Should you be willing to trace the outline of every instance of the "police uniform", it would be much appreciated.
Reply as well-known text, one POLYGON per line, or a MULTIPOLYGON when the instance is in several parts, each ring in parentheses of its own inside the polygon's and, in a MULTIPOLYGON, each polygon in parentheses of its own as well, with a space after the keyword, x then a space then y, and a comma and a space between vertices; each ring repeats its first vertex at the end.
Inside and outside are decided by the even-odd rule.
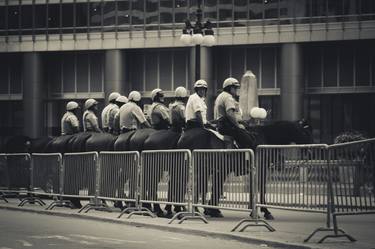
POLYGON ((85 132, 100 132, 99 124, 98 123, 98 119, 94 112, 90 110, 86 110, 83 115, 83 127, 85 132))
POLYGON ((207 106, 204 100, 204 98, 201 98, 196 92, 189 97, 186 107, 185 117, 186 121, 186 129, 197 128, 201 128, 205 127, 201 125, 197 120, 196 112, 200 111, 201 113, 203 125, 207 124, 207 116, 206 118, 207 112, 207 106))
POLYGON ((170 104, 170 109, 171 123, 172 129, 173 131, 181 133, 183 129, 184 127, 185 129, 185 107, 183 102, 181 101, 175 101, 174 103, 170 104))
POLYGON ((154 129, 159 130, 164 129, 168 129, 170 124, 170 120, 169 111, 165 105, 161 103, 155 102, 151 105, 151 107, 149 111, 149 116, 151 120, 151 124, 154 129))
POLYGON ((128 102, 121 107, 119 111, 119 119, 120 129, 124 132, 130 131, 131 130, 135 130, 141 127, 139 125, 147 121, 145 116, 142 111, 142 110, 136 103, 132 102, 128 102))
POLYGON ((108 115, 108 128, 109 132, 113 133, 115 128, 115 118, 116 114, 120 113, 119 112, 119 108, 115 103, 115 106, 109 110, 108 115))
POLYGON ((239 106, 239 103, 234 99, 232 95, 224 91, 217 97, 215 101, 214 114, 215 119, 218 121, 217 124, 218 131, 223 135, 227 135, 233 137, 241 149, 242 148, 253 148, 255 145, 255 138, 247 131, 238 127, 230 121, 231 120, 227 117, 227 113, 229 110, 233 110, 237 122, 242 122, 242 112, 239 106))
POLYGON ((110 114, 111 110, 119 106, 113 103, 109 103, 103 110, 101 114, 101 117, 103 130, 108 131, 109 129, 109 122, 110 114))
POLYGON ((79 123, 78 119, 74 113, 70 111, 67 111, 63 116, 61 120, 61 126, 62 132, 61 130, 61 135, 71 135, 75 133, 75 130, 79 130, 79 123), (75 128, 77 129, 74 129, 75 128))

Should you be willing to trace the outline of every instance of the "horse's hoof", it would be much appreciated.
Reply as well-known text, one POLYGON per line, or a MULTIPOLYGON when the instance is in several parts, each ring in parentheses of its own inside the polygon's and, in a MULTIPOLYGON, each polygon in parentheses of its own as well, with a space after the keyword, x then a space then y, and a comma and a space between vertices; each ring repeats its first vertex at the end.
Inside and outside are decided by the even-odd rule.
POLYGON ((153 212, 155 213, 157 217, 165 217, 165 215, 163 211, 161 210, 157 210, 159 211, 153 212))
POLYGON ((271 213, 266 213, 265 215, 264 213, 264 218, 267 220, 274 220, 274 218, 271 213))

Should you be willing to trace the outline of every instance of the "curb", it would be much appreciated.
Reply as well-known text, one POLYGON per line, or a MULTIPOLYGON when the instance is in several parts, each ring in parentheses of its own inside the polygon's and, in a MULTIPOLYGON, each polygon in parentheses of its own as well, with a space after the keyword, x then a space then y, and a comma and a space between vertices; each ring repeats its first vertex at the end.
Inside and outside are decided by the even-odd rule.
POLYGON ((166 231, 171 232, 182 233, 191 235, 202 236, 206 236, 214 238, 235 240, 241 242, 255 244, 266 244, 271 247, 281 248, 296 249, 313 249, 309 246, 290 243, 254 238, 229 233, 217 232, 206 231, 202 230, 178 227, 174 227, 167 225, 160 225, 134 221, 92 216, 83 214, 73 213, 72 214, 64 213, 48 210, 38 210, 16 207, 4 206, 0 206, 0 210, 5 210, 23 212, 40 214, 53 216, 73 218, 77 218, 87 220, 98 221, 116 224, 122 224, 132 226, 141 227, 166 231))

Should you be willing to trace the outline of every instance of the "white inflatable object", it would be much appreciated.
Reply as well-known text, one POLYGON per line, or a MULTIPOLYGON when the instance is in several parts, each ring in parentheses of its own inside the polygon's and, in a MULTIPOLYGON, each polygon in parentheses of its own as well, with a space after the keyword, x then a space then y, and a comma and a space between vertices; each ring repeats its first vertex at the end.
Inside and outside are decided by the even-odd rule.
POLYGON ((261 119, 265 119, 267 116, 267 111, 263 108, 259 108, 259 118, 261 119))

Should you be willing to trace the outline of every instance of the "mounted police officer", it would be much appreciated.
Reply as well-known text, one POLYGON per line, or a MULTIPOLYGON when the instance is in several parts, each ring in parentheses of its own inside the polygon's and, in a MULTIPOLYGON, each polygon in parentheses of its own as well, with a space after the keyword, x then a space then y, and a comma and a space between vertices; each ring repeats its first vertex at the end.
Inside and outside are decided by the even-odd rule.
POLYGON ((170 119, 169 112, 168 108, 164 105, 164 94, 162 90, 163 89, 156 88, 158 89, 154 89, 151 93, 151 97, 153 102, 149 111, 149 115, 151 122, 152 127, 157 130, 159 130, 168 129, 170 125, 170 119))
POLYGON ((182 132, 186 125, 185 120, 185 109, 184 100, 185 102, 188 94, 187 91, 184 87, 181 86, 176 88, 175 93, 175 101, 169 106, 171 119, 171 126, 173 131, 180 133, 182 132))
POLYGON ((121 106, 122 106, 127 103, 128 103, 128 98, 125 96, 120 96, 116 99, 116 103, 117 107, 112 109, 111 110, 109 114, 109 132, 113 134, 119 134, 120 132, 120 127, 119 120, 120 116, 119 115, 121 106))
POLYGON ((99 129, 98 117, 97 119, 96 113, 98 110, 97 106, 98 102, 94 99, 91 98, 91 99, 86 100, 85 104, 85 108, 86 110, 83 115, 83 127, 85 132, 102 132, 100 128, 99 129))
POLYGON ((79 107, 78 103, 74 101, 71 101, 67 103, 66 108, 66 112, 63 116, 61 120, 61 135, 71 135, 79 132, 79 122, 77 116, 76 117, 77 113, 79 107))
POLYGON ((240 85, 237 79, 233 78, 227 78, 223 83, 223 92, 216 98, 214 110, 214 116, 218 123, 217 127, 219 132, 224 135, 227 135, 233 137, 241 149, 242 148, 253 148, 255 140, 253 136, 246 130, 244 125, 240 123, 244 120, 242 120, 242 111, 240 110, 238 102, 235 99, 238 94, 238 92, 240 85))
POLYGON ((109 123, 109 116, 112 109, 117 108, 116 101, 116 99, 121 95, 117 92, 113 92, 109 95, 108 99, 109 103, 103 110, 101 114, 102 125, 104 133, 105 132, 110 132, 109 123))
POLYGON ((186 129, 199 128, 204 128, 207 124, 207 106, 205 102, 205 97, 207 92, 208 86, 206 81, 201 79, 197 81, 196 81, 194 85, 194 87, 195 93, 190 96, 187 103, 186 108, 185 114, 186 116, 186 129))
POLYGON ((119 114, 119 116, 121 133, 126 133, 126 132, 142 128, 147 128, 151 127, 144 114, 142 110, 138 105, 141 99, 141 94, 137 91, 131 91, 128 97, 129 101, 129 102, 120 107, 119 114))

